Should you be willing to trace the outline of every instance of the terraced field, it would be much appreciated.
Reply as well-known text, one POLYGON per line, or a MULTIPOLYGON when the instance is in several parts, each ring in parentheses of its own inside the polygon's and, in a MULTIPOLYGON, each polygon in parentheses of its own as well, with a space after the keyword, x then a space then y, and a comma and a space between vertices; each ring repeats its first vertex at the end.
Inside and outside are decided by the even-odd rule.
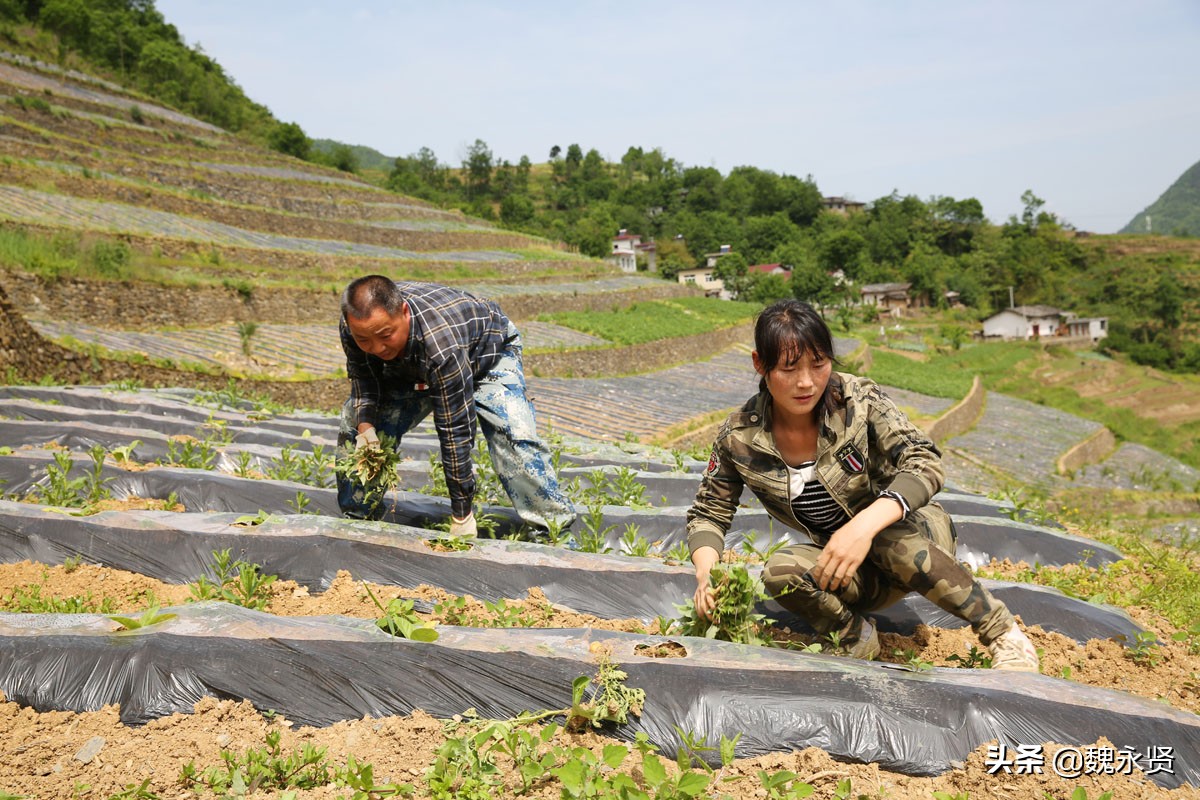
MULTIPOLYGON (((144 603, 147 597, 172 598, 169 616, 123 632, 103 613, 0 613, 0 703, 18 747, 0 770, 5 789, 28 790, 36 782, 68 788, 83 780, 108 792, 131 780, 163 791, 179 773, 164 731, 192 718, 209 729, 184 750, 205 764, 213 736, 236 749, 255 746, 254 735, 228 732, 231 709, 215 700, 244 700, 316 739, 362 722, 354 741, 378 741, 382 724, 417 709, 448 719, 471 706, 485 716, 506 718, 528 709, 559 708, 576 676, 594 674, 601 650, 646 694, 647 703, 620 725, 605 728, 617 742, 643 736, 668 757, 685 746, 680 731, 737 741, 734 757, 754 760, 815 744, 845 762, 869 762, 889 772, 855 778, 889 786, 888 796, 924 797, 947 781, 988 781, 979 759, 989 740, 1055 741, 1080 748, 1101 739, 1145 753, 1149 747, 1171 747, 1171 772, 1144 778, 1159 789, 1200 779, 1200 725, 1185 691, 1172 700, 1177 709, 1136 695, 1163 691, 1107 640, 1143 628, 1117 610, 1009 581, 987 581, 1021 615, 1044 654, 1047 675, 1000 674, 953 668, 967 645, 953 618, 917 597, 878 613, 877 622, 896 654, 908 650, 939 665, 914 672, 895 654, 877 665, 803 651, 758 648, 654 631, 694 583, 690 568, 632 554, 631 544, 644 535, 652 553, 680 544, 684 505, 598 505, 604 541, 613 553, 550 544, 482 539, 465 551, 432 548, 430 525, 448 514, 448 500, 410 490, 391 493, 385 523, 351 523, 335 517, 327 469, 321 466, 337 426, 332 415, 265 413, 185 391, 13 387, 0 392, 0 430, 18 449, 0 456, 0 473, 11 498, 60 492, 65 476, 93 474, 82 480, 125 502, 124 510, 66 514, 45 504, 0 499, 0 562, 9 575, 30 575, 26 558, 46 563, 38 594, 82 568, 91 599, 110 598, 110 588, 144 603), (187 581, 220 580, 211 560, 222 549, 278 578, 279 590, 263 591, 264 608, 183 600, 187 581), (357 584, 410 600, 440 635, 433 642, 388 637, 374 623, 357 584), (445 614, 482 602, 523 616, 492 628, 445 614), (876 698, 871 725, 890 734, 862 739, 854 699, 869 688, 876 698), (207 468, 178 450, 185 430, 212 450, 207 468), (142 736, 143 757, 103 769, 125 746, 125 731, 142 736), (916 796, 903 776, 945 774, 916 796), (139 510, 146 502, 182 503, 184 511, 139 510), (1076 665, 1075 680, 1051 676, 1061 665, 1076 665), (113 704, 103 732, 95 732, 102 706, 113 704), (23 746, 40 748, 41 774, 23 746), (125 452, 96 461, 81 451, 125 452)), ((960 528, 960 553, 978 563, 1007 557, 1052 564, 1111 564, 1122 555, 1097 543, 1008 519, 1011 510, 965 493, 942 498, 960 528)), ((625 472, 653 498, 676 480, 695 485, 704 463, 667 461, 651 449, 566 439, 561 455, 564 474, 625 472)), ((405 439, 406 487, 430 489, 427 456, 437 439, 426 426, 405 439)), ((424 764, 432 757, 407 745, 378 758, 376 776, 424 764)), ((763 546, 762 513, 748 507, 731 535, 731 548, 754 533, 763 546)), ((768 602, 761 611, 802 631, 802 624, 768 602)), ((515 523, 510 509, 486 506, 506 531, 515 523)))

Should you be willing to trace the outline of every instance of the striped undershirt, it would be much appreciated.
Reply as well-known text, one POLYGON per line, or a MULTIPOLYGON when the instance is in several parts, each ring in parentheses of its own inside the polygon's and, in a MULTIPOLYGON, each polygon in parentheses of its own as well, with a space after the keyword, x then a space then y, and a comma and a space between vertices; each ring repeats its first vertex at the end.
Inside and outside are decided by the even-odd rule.
POLYGON ((815 461, 809 461, 801 464, 799 468, 787 467, 789 475, 789 492, 792 509, 798 520, 815 533, 830 536, 850 519, 843 509, 829 494, 825 488, 815 477, 815 461))

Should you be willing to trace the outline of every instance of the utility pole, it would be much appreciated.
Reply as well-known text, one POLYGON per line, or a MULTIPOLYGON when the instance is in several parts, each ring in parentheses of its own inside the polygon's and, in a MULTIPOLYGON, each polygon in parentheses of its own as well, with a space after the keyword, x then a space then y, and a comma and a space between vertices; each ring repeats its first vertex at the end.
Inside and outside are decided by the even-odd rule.
POLYGON ((1010 301, 1010 308, 1015 308, 1014 295, 1013 291, 1014 287, 1010 285, 1008 288, 1010 301))

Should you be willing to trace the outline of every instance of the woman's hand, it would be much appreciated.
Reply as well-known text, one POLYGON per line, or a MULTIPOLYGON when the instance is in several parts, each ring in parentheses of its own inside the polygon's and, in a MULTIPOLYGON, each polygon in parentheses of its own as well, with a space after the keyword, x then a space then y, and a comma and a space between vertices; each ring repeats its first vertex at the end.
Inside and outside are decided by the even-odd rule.
POLYGON ((837 591, 848 586, 870 550, 873 534, 855 528, 850 522, 836 531, 824 547, 813 570, 813 576, 819 589, 829 591, 837 591))
POLYGON ((715 608, 715 594, 710 584, 710 575, 712 567, 719 561, 719 556, 714 548, 708 547, 702 547, 693 552, 692 561, 696 568, 697 587, 694 594, 693 601, 697 614, 701 619, 708 620, 715 608))
POLYGON ((813 570, 813 577, 820 590, 835 591, 843 589, 849 585, 870 550, 873 539, 882 530, 903 518, 903 507, 891 497, 879 497, 834 533, 824 547, 813 570))

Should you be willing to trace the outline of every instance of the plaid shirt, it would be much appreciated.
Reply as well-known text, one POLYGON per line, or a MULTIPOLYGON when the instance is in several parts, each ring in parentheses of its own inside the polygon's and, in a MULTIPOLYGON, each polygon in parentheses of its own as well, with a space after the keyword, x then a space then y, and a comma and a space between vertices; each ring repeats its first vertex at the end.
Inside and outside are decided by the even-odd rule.
POLYGON ((471 456, 476 430, 475 381, 490 371, 507 345, 510 322, 495 302, 478 299, 466 292, 437 284, 398 281, 412 318, 407 346, 401 355, 389 362, 365 353, 355 342, 343 317, 340 323, 340 338, 346 356, 354 427, 363 422, 376 423, 380 396, 394 391, 408 393, 417 391, 416 384, 426 384, 433 403, 434 416, 453 514, 461 519, 471 512, 475 486, 471 456))

